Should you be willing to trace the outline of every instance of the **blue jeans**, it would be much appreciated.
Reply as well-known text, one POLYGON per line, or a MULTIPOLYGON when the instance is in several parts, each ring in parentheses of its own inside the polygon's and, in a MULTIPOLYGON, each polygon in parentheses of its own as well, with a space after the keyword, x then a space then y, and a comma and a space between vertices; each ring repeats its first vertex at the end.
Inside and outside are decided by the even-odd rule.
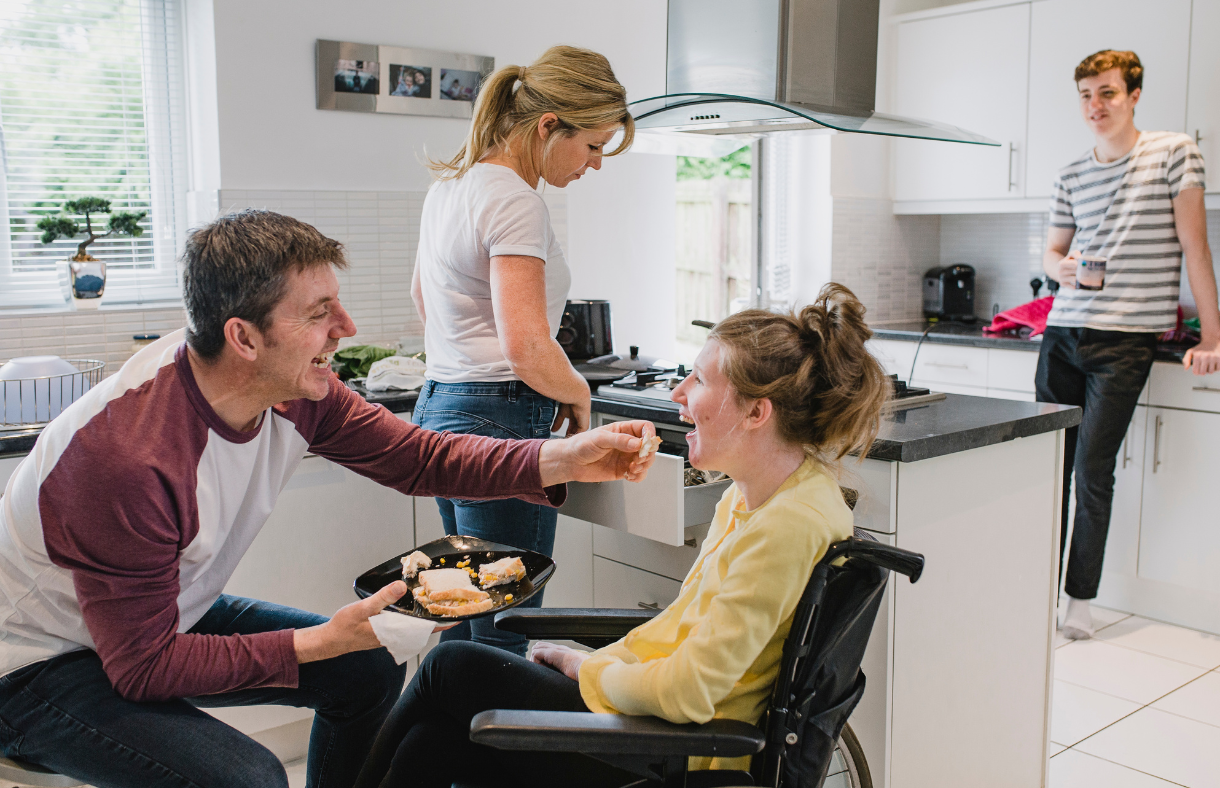
MULTIPOLYGON (((413 414, 414 423, 426 429, 510 439, 548 438, 555 414, 556 402, 534 391, 520 381, 493 383, 440 383, 428 380, 423 388, 413 414)), ((555 508, 513 499, 482 501, 437 498, 446 534, 481 538, 549 555, 553 552, 557 518, 555 508)), ((495 630, 491 616, 461 623, 442 634, 442 641, 471 640, 500 648, 524 656, 529 642, 524 636, 495 630)), ((522 606, 541 607, 543 595, 541 591, 522 606)))
MULTIPOLYGON (((196 708, 266 704, 311 708, 316 711, 309 747, 307 786, 314 788, 346 788, 353 785, 378 730, 399 695, 405 680, 405 668, 398 666, 383 648, 300 665, 298 688, 259 688, 188 699, 142 703, 124 700, 115 692, 94 650, 80 650, 31 665, 0 678, 0 750, 5 756, 22 758, 101 788, 233 788, 287 788, 287 775, 275 755, 254 740, 196 708)), ((327 621, 325 617, 274 604, 224 595, 189 632, 218 635, 243 634, 313 626, 327 621)))

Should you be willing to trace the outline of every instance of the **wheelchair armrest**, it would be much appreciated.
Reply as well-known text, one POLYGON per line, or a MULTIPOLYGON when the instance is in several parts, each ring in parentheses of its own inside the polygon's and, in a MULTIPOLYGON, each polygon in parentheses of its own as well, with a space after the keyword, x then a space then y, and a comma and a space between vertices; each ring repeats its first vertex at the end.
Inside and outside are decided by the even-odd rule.
POLYGON ((641 609, 557 608, 515 608, 497 614, 494 619, 496 629, 522 634, 531 639, 564 639, 579 640, 589 638, 613 642, 654 617, 660 611, 641 609))
POLYGON ((470 741, 500 749, 572 752, 599 754, 660 756, 704 756, 737 757, 755 754, 763 750, 766 740, 764 732, 752 725, 737 720, 717 719, 704 724, 674 724, 658 718, 612 714, 497 709, 480 713, 471 720, 470 741))

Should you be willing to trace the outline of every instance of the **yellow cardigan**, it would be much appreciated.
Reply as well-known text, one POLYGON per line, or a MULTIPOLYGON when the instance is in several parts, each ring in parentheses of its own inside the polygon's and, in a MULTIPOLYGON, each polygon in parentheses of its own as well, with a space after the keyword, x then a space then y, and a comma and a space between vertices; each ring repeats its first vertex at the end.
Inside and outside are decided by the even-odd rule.
MULTIPOLYGON (((617 642, 593 653, 580 667, 579 688, 587 707, 594 712, 657 716, 676 723, 705 722, 716 717, 758 722, 769 700, 795 609, 816 562, 823 556, 830 543, 851 537, 853 519, 836 482, 812 461, 807 459, 762 506, 746 512, 744 498, 732 484, 721 498, 701 553, 684 581, 677 599, 658 615, 617 642)), ((748 758, 691 758, 691 769, 748 768, 748 758)))

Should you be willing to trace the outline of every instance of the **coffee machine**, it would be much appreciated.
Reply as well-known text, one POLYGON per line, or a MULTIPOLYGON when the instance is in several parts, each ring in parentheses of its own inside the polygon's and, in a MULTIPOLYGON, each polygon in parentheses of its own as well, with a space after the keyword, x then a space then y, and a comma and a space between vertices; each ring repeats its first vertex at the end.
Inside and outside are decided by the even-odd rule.
POLYGON ((971 265, 957 264, 950 266, 933 268, 925 273, 923 281, 923 310, 925 318, 931 319, 972 323, 976 321, 974 297, 975 270, 971 265))

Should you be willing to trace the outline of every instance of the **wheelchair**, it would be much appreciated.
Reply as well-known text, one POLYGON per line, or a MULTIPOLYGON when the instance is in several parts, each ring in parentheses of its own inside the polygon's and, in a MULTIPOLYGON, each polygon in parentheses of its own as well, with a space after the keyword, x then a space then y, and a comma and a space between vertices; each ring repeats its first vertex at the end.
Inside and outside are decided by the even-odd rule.
MULTIPOLYGON (((859 669, 890 571, 906 575, 913 584, 923 572, 924 558, 919 554, 881 544, 858 528, 852 538, 833 544, 813 571, 794 614, 792 627, 784 646, 780 672, 767 709, 758 726, 737 720, 719 719, 702 724, 674 724, 657 718, 608 714, 514 710, 489 710, 473 717, 469 736, 474 742, 502 749, 579 752, 639 776, 632 788, 714 788, 726 786, 769 786, 773 788, 871 788, 872 784, 863 750, 846 722, 864 692, 865 676, 859 669), (687 771, 688 756, 736 757, 753 755, 751 771, 687 771)), ((543 608, 508 610, 496 616, 495 627, 537 639, 572 640, 595 649, 610 644, 655 615, 659 611, 543 608)))

